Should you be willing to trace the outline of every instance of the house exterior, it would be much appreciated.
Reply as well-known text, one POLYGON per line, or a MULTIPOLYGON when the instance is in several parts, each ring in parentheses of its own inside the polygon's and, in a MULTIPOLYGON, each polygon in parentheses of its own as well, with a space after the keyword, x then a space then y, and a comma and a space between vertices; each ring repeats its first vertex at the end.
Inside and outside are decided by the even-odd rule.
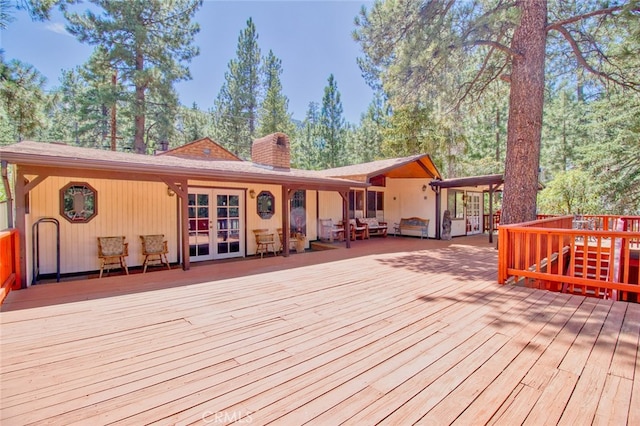
MULTIPOLYGON (((435 193, 429 189, 429 183, 435 179, 440 179, 440 174, 429 155, 423 154, 406 157, 382 160, 325 170, 320 172, 323 176, 347 179, 368 184, 366 188, 351 188, 349 194, 349 207, 348 218, 374 217, 391 225, 400 222, 401 218, 418 217, 429 220, 433 225, 436 216, 435 193)), ((322 208, 321 216, 335 219, 339 217, 338 201, 333 193, 322 194, 320 201, 322 208)), ((435 238, 435 227, 431 225, 429 231, 429 237, 435 238)), ((388 232, 393 232, 391 226, 388 232)))
MULTIPOLYGON (((290 167, 289 137, 282 133, 275 133, 253 141, 251 162, 242 160, 210 139, 204 138, 181 147, 152 156, 27 141, 0 148, 3 176, 12 164, 14 194, 4 178, 10 202, 7 210, 21 237, 20 254, 23 287, 34 282, 38 275, 57 273, 56 243, 59 230, 60 270, 61 274, 83 274, 98 270, 97 237, 125 236, 129 253, 127 263, 131 268, 143 264, 140 235, 163 234, 169 246, 169 261, 189 270, 190 262, 250 256, 257 252, 253 230, 266 229, 274 233, 279 228, 291 230, 283 233, 283 255, 289 255, 288 239, 293 232, 305 234, 305 247, 318 238, 318 220, 332 218, 337 222, 356 217, 375 217, 391 224, 405 217, 417 216, 431 220, 429 236, 436 239, 439 235, 437 224, 444 208, 438 205, 441 193, 431 182, 444 182, 429 155, 418 155, 320 171, 297 170, 290 167)), ((452 235, 466 235, 468 228, 462 227, 452 235)), ((348 238, 344 243, 348 248, 351 243, 348 238)))

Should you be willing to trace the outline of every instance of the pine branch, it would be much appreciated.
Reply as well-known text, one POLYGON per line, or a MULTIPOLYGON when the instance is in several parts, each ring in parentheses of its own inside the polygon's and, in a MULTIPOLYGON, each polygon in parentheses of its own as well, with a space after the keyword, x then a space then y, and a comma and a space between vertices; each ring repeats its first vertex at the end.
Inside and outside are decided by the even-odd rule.
MULTIPOLYGON (((623 87, 629 88, 633 90, 640 90, 636 85, 614 78, 610 74, 597 70, 590 65, 585 58, 576 41, 564 26, 554 27, 554 28, 563 35, 570 45, 574 53, 579 64, 583 66, 587 71, 606 80, 610 81, 623 87)), ((607 57, 603 55, 604 59, 607 57)))
POLYGON ((546 26, 546 31, 556 30, 560 31, 566 25, 580 21, 595 16, 607 15, 611 15, 615 12, 623 9, 623 6, 609 7, 611 8, 602 9, 579 15, 574 16, 564 20, 555 22, 550 24, 546 26))

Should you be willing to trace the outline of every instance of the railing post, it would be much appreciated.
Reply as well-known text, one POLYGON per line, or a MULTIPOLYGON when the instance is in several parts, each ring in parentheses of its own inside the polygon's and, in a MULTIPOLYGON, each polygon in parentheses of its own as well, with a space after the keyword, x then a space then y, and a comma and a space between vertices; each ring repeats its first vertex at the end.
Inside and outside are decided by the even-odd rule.
POLYGON ((0 304, 2 303, 11 290, 16 290, 21 288, 20 257, 19 255, 20 251, 19 242, 20 244, 19 232, 15 229, 9 229, 0 233, 0 304))
POLYGON ((510 245, 508 239, 508 228, 499 225, 498 230, 498 283, 503 285, 506 281, 507 277, 507 270, 508 248, 510 245))

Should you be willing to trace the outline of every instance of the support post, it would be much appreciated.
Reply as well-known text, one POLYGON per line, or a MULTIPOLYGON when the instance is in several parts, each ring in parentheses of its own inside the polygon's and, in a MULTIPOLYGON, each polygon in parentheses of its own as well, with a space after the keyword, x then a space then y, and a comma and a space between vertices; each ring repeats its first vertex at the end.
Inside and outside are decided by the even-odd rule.
POLYGON ((283 229, 282 236, 282 253, 283 257, 288 257, 290 254, 289 246, 290 236, 289 204, 290 194, 290 190, 287 186, 283 185, 281 197, 282 201, 282 225, 283 229))
POLYGON ((21 277, 20 288, 27 288, 26 246, 26 221, 25 198, 26 193, 25 188, 25 176, 20 166, 16 165, 15 188, 15 201, 16 209, 15 226, 18 230, 19 234, 19 245, 20 251, 19 255, 20 269, 22 272, 21 277))
POLYGON ((441 222, 442 218, 441 203, 441 187, 437 186, 435 187, 436 197, 436 214, 435 227, 436 225, 435 234, 435 238, 440 241, 441 237, 441 222))
POLYGON ((348 207, 348 203, 349 199, 348 196, 348 192, 339 191, 339 193, 343 200, 343 210, 342 214, 343 216, 342 221, 344 228, 344 233, 346 244, 346 248, 351 248, 350 240, 351 242, 351 235, 349 231, 348 207))
POLYGON ((7 205, 6 203, 7 211, 7 228, 14 228, 13 211, 13 202, 11 189, 10 184, 8 178, 8 162, 3 160, 1 162, 1 174, 4 188, 7 200, 7 205))
POLYGON ((493 184, 489 185, 489 239, 489 243, 493 243, 493 230, 494 232, 493 225, 493 190, 494 186, 492 185, 493 184))

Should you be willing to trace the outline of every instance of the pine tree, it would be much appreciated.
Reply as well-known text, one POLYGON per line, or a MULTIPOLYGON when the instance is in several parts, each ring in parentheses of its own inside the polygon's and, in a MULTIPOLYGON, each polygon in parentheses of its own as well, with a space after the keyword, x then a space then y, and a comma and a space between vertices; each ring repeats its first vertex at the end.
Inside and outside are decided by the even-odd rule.
POLYGON ((219 141, 241 158, 249 158, 251 145, 256 135, 258 116, 258 107, 260 99, 260 71, 261 57, 256 28, 251 18, 248 19, 246 28, 242 30, 238 39, 236 58, 230 61, 225 76, 225 80, 216 100, 216 124, 219 141))
POLYGON ((175 82, 191 78, 186 64, 198 54, 198 48, 193 45, 194 36, 199 30, 199 26, 190 21, 201 4, 203 0, 175 0, 170 2, 154 0, 131 0, 126 2, 109 0, 92 0, 92 3, 101 8, 103 13, 99 15, 88 9, 83 15, 68 12, 66 16, 69 21, 68 31, 82 42, 103 47, 108 53, 109 60, 121 81, 131 85, 134 120, 134 136, 133 147, 136 152, 147 153, 145 137, 148 130, 145 120, 148 113, 153 111, 153 105, 147 105, 147 95, 150 90, 154 91, 154 103, 166 108, 174 108, 177 100, 171 88, 175 82))
POLYGON ((282 92, 282 86, 280 78, 282 71, 281 60, 277 58, 271 50, 264 60, 263 73, 263 84, 265 96, 260 109, 260 120, 259 135, 262 136, 277 132, 282 132, 292 136, 294 128, 291 118, 291 114, 288 113, 288 98, 282 92))
POLYGON ((320 136, 319 127, 320 118, 319 105, 315 102, 310 102, 304 120, 300 129, 298 130, 296 138, 292 142, 292 165, 297 168, 309 170, 319 169, 319 164, 320 136))
POLYGON ((374 87, 383 86, 394 107, 427 103, 448 105, 451 111, 456 111, 461 104, 476 101, 499 80, 509 81, 509 108, 505 162, 505 179, 502 224, 532 221, 536 216, 536 199, 539 183, 539 170, 545 82, 545 64, 548 51, 562 52, 564 64, 578 63, 585 71, 597 77, 599 86, 614 84, 638 91, 637 70, 624 64, 622 55, 612 55, 612 39, 618 44, 629 30, 638 28, 637 1, 621 2, 549 2, 545 0, 531 0, 511 2, 492 0, 468 2, 444 2, 437 0, 377 1, 369 13, 364 8, 354 37, 361 43, 366 56, 360 62, 363 72, 374 87), (554 45, 561 44, 561 49, 553 49, 554 45))
POLYGON ((5 65, 4 60, 0 55, 0 60, 3 65, 2 79, 0 81, 0 100, 3 104, 4 110, 9 120, 15 136, 18 141, 27 138, 32 138, 40 131, 46 127, 45 111, 48 100, 44 90, 46 79, 40 72, 31 65, 22 62, 14 59, 5 65))
POLYGON ((324 89, 324 94, 322 102, 322 107, 320 115, 320 132, 321 138, 320 161, 319 168, 331 168, 341 166, 346 164, 344 135, 346 126, 343 116, 343 110, 340 93, 337 87, 337 83, 332 73, 328 79, 328 84, 324 89))
POLYGON ((361 115, 359 126, 354 129, 354 134, 349 145, 350 156, 350 162, 354 164, 374 161, 382 157, 383 130, 388 126, 389 110, 385 102, 381 93, 377 91, 366 112, 361 115))
POLYGON ((98 47, 86 63, 77 70, 78 82, 66 80, 67 85, 63 84, 63 93, 74 98, 66 103, 75 115, 78 126, 78 142, 84 146, 94 146, 106 149, 111 147, 112 130, 116 131, 116 144, 122 149, 131 142, 121 137, 130 133, 125 131, 126 117, 131 117, 127 112, 127 106, 131 104, 125 89, 117 79, 115 86, 113 83, 114 77, 108 53, 104 48, 98 47), (116 114, 116 128, 112 129, 114 106, 116 114))
POLYGON ((179 132, 170 144, 173 147, 182 145, 205 137, 210 136, 211 116, 205 112, 201 111, 194 101, 190 109, 181 105, 177 124, 179 132))

